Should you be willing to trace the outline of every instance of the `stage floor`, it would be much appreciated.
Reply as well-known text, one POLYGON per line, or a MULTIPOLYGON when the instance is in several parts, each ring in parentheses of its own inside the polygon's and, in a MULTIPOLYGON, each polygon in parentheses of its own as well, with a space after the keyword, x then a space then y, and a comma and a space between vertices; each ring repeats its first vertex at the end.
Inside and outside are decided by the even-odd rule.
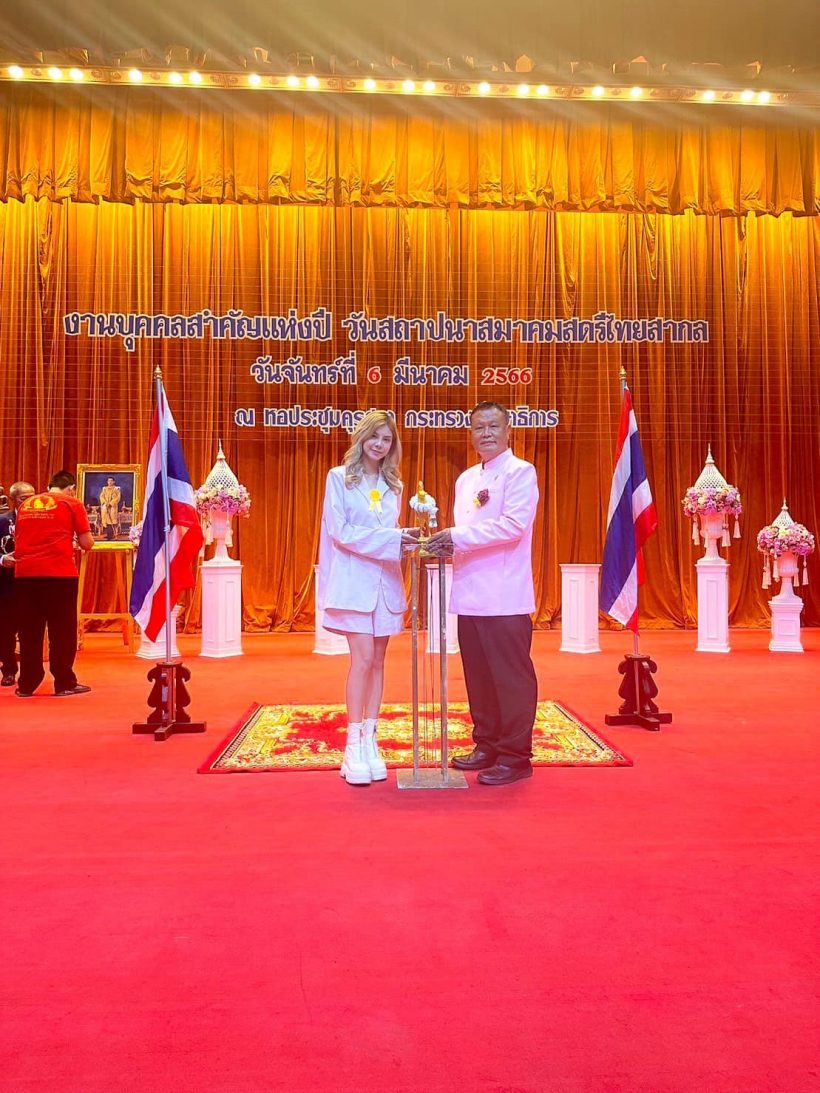
MULTIPOLYGON (((631 647, 630 636, 604 633, 601 655, 560 654, 558 632, 537 633, 534 645, 540 697, 562 701, 634 758, 632 768, 539 768, 530 781, 451 794, 400 794, 393 781, 355 790, 327 771, 209 778, 196 769, 252 702, 340 702, 347 658, 312 656, 312 635, 247 635, 242 659, 206 662, 195 655, 199 638, 180 639, 193 676, 191 714, 208 720, 208 733, 161 742, 130 735, 130 723, 146 714, 148 664, 126 654, 115 635, 89 635, 77 674, 94 688, 88 697, 21 699, 0 690, 4 968, 3 1088, 85 1093, 296 1091, 624 1091, 802 1091, 816 1084, 818 671, 820 630, 804 631, 805 655, 769 654, 765 631, 732 631, 730 656, 694 654, 695 632, 649 632, 642 645, 658 661, 659 702, 675 719, 659 733, 604 727, 603 716, 617 707, 618 661, 631 647)), ((408 636, 402 635, 389 650, 386 701, 409 698, 408 636)), ((465 697, 459 659, 451 660, 451 697, 465 697)))

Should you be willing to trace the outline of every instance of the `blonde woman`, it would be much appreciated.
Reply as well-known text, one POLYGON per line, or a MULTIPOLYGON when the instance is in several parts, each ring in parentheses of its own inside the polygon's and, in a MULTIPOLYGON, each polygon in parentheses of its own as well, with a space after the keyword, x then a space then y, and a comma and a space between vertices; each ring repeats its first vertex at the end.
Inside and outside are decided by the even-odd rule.
POLYGON ((378 750, 377 725, 383 690, 384 660, 390 636, 401 631, 406 604, 400 561, 403 551, 415 545, 421 530, 399 528, 398 521, 402 485, 399 473, 401 446, 394 421, 386 411, 369 411, 358 425, 342 465, 331 469, 327 475, 321 531, 317 603, 324 613, 324 628, 346 635, 351 659, 346 686, 348 733, 341 774, 348 783, 357 785, 387 778, 386 766, 378 750))

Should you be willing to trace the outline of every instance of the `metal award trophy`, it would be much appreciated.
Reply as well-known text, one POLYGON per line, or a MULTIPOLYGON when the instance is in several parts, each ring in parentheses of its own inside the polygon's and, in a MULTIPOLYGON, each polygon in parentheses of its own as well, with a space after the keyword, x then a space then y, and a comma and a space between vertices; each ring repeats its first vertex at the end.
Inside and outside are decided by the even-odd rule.
POLYGON ((411 664, 413 751, 413 768, 397 770, 398 789, 467 789, 468 784, 464 773, 448 766, 447 617, 447 602, 444 558, 437 558, 425 552, 423 545, 437 525, 437 505, 434 498, 424 490, 423 483, 419 482, 418 491, 410 500, 410 506, 417 514, 422 531, 421 549, 411 554, 411 664), (419 592, 421 570, 428 573, 427 621, 432 626, 433 613, 430 592, 429 573, 438 566, 438 618, 440 637, 437 653, 429 654, 419 650, 419 592), (436 682, 439 688, 438 699, 436 703, 436 682))

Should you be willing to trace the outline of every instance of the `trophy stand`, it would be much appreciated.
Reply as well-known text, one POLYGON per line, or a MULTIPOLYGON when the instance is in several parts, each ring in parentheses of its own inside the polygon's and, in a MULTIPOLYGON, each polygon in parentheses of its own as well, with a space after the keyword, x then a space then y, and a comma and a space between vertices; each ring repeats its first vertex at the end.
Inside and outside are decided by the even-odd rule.
MULTIPOLYGON (((397 785, 399 789, 417 789, 436 790, 469 788, 464 773, 448 766, 448 720, 446 563, 444 559, 425 555, 423 549, 411 555, 411 666, 413 753, 413 768, 397 770, 397 785), (439 640, 437 652, 431 654, 419 653, 419 597, 420 573, 423 568, 428 571, 428 588, 430 571, 437 567, 439 640), (438 717, 435 716, 435 694, 428 702, 420 684, 420 656, 429 658, 424 663, 436 665, 439 685, 438 717), (434 730, 436 720, 438 724, 438 738, 436 742, 434 730), (434 763, 436 748, 438 752, 438 762, 434 763)), ((429 526, 435 527, 435 511, 434 507, 429 518, 422 518, 423 533, 422 542, 428 537, 429 526)), ((419 482, 419 492, 414 500, 428 498, 419 482)), ((430 676, 430 690, 435 691, 435 671, 430 676)), ((428 610, 428 620, 432 620, 432 612, 428 610)))

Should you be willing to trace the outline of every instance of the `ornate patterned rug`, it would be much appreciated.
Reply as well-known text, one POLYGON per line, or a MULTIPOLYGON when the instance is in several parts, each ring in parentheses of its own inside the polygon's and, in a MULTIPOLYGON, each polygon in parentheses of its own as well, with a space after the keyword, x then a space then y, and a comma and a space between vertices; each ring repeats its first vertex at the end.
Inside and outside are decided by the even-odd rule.
MULTIPOLYGON (((339 769, 345 744, 346 726, 345 707, 340 705, 254 705, 243 716, 239 723, 199 769, 199 773, 226 773, 339 769)), ((533 763, 537 765, 570 766, 632 766, 632 761, 558 702, 545 701, 538 704, 533 740, 533 763)), ((383 705, 379 726, 380 747, 388 767, 412 767, 412 721, 410 705, 383 705)), ((449 745, 453 751, 470 750, 472 725, 466 703, 453 703, 449 705, 448 728, 449 745)), ((431 746, 438 741, 438 721, 430 715, 431 746)))

